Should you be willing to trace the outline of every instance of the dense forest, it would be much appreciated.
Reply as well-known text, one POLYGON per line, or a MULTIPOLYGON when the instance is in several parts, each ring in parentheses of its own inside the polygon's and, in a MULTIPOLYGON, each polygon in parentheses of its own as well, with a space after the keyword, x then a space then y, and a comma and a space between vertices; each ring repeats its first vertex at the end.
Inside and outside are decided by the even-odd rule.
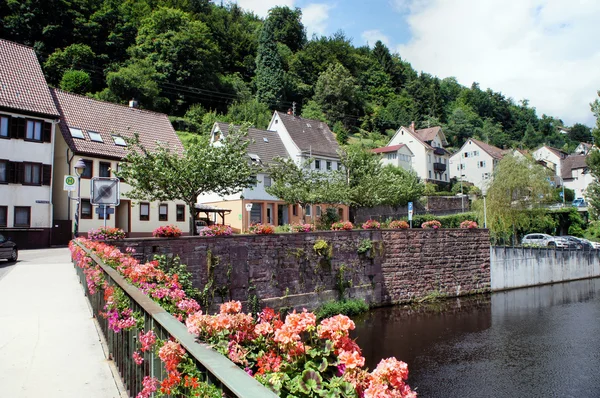
POLYGON ((453 77, 439 78, 413 69, 408 61, 378 42, 372 47, 357 47, 340 31, 330 36, 308 38, 301 20, 302 10, 283 7, 273 7, 265 21, 233 4, 223 5, 201 0, 24 0, 0 2, 0 37, 34 47, 41 61, 49 83, 65 90, 119 103, 136 98, 142 107, 168 113, 177 129, 204 134, 216 119, 232 122, 248 121, 260 128, 266 128, 274 109, 286 111, 293 106, 298 114, 327 121, 336 133, 339 141, 362 139, 374 145, 382 145, 398 127, 415 121, 418 128, 442 125, 452 147, 458 147, 471 135, 500 147, 533 148, 543 143, 570 150, 580 141, 591 141, 590 129, 584 125, 564 126, 560 119, 545 115, 539 116, 526 100, 516 101, 490 89, 482 90, 477 83, 465 88, 453 77), (559 127, 570 127, 569 135, 559 133, 559 127))

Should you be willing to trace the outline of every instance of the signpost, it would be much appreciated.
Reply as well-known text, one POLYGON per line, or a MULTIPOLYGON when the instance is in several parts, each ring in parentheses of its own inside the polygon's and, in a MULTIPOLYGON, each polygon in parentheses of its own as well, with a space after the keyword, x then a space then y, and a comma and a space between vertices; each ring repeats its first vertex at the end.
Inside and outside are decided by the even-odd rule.
POLYGON ((118 206, 120 203, 120 182, 118 178, 93 177, 92 179, 90 201, 92 205, 100 206, 96 209, 96 213, 100 215, 104 220, 104 227, 106 227, 106 220, 107 214, 114 214, 114 209, 110 207, 111 205, 118 206))
POLYGON ((413 210, 413 202, 408 202, 408 217, 410 225, 410 228, 412 228, 413 210))
POLYGON ((76 189, 76 178, 70 175, 65 175, 64 178, 64 182, 63 189, 66 191, 75 191, 76 189))
POLYGON ((248 213, 248 218, 247 216, 248 224, 248 229, 249 229, 251 217, 250 211, 251 212, 253 205, 252 203, 246 203, 245 206, 245 208, 248 213))

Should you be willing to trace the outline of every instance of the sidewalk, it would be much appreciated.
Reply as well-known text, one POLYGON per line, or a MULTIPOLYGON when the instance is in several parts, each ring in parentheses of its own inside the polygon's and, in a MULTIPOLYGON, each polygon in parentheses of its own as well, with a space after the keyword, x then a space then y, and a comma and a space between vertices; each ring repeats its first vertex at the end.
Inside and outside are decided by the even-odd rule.
MULTIPOLYGON (((97 331, 84 295, 73 267, 68 248, 22 251, 18 263, 0 279, 0 396, 13 398, 30 397, 116 398, 121 396, 114 379, 109 364, 104 355, 97 331)), ((0 267, 7 268, 6 264, 0 260, 0 267)))

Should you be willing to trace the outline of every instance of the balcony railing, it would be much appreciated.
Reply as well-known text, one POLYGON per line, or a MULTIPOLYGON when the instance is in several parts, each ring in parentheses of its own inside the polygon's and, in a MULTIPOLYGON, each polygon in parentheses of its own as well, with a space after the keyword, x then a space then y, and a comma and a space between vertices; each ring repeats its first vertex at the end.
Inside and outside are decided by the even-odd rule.
POLYGON ((433 162, 433 167, 435 172, 445 172, 446 170, 446 164, 444 163, 435 162, 434 164, 433 162))
POLYGON ((435 155, 439 155, 441 156, 446 154, 446 152, 443 148, 435 147, 434 149, 434 153, 435 155))
MULTIPOLYGON (((193 360, 198 368, 205 376, 205 381, 221 389, 225 398, 276 398, 275 394, 246 373, 223 355, 213 350, 207 345, 196 342, 195 337, 188 332, 184 324, 180 322, 138 289, 126 281, 116 270, 105 264, 101 259, 79 242, 74 242, 80 246, 103 271, 108 285, 120 287, 129 298, 132 304, 132 311, 142 313, 144 321, 144 330, 153 330, 159 339, 164 340, 173 338, 177 340, 193 360)), ((108 320, 98 315, 105 307, 104 295, 100 292, 90 295, 82 268, 75 266, 78 275, 107 344, 110 355, 117 367, 129 396, 134 398, 143 388, 142 382, 146 375, 163 379, 168 375, 159 357, 152 351, 144 353, 145 357, 142 365, 137 365, 131 356, 137 349, 137 329, 125 330, 116 333, 108 328, 108 320)))

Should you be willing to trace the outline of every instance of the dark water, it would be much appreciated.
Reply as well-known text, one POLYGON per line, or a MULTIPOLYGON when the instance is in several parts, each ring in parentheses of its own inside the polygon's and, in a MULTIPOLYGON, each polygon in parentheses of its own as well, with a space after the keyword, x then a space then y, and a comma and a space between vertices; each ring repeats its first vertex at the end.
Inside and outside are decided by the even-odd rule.
POLYGON ((408 363, 410 372, 409 383, 422 397, 600 397, 600 278, 499 293, 476 298, 453 300, 448 303, 407 308, 397 307, 377 309, 356 321, 357 327, 355 335, 370 368, 374 368, 380 359, 394 356, 408 363))

